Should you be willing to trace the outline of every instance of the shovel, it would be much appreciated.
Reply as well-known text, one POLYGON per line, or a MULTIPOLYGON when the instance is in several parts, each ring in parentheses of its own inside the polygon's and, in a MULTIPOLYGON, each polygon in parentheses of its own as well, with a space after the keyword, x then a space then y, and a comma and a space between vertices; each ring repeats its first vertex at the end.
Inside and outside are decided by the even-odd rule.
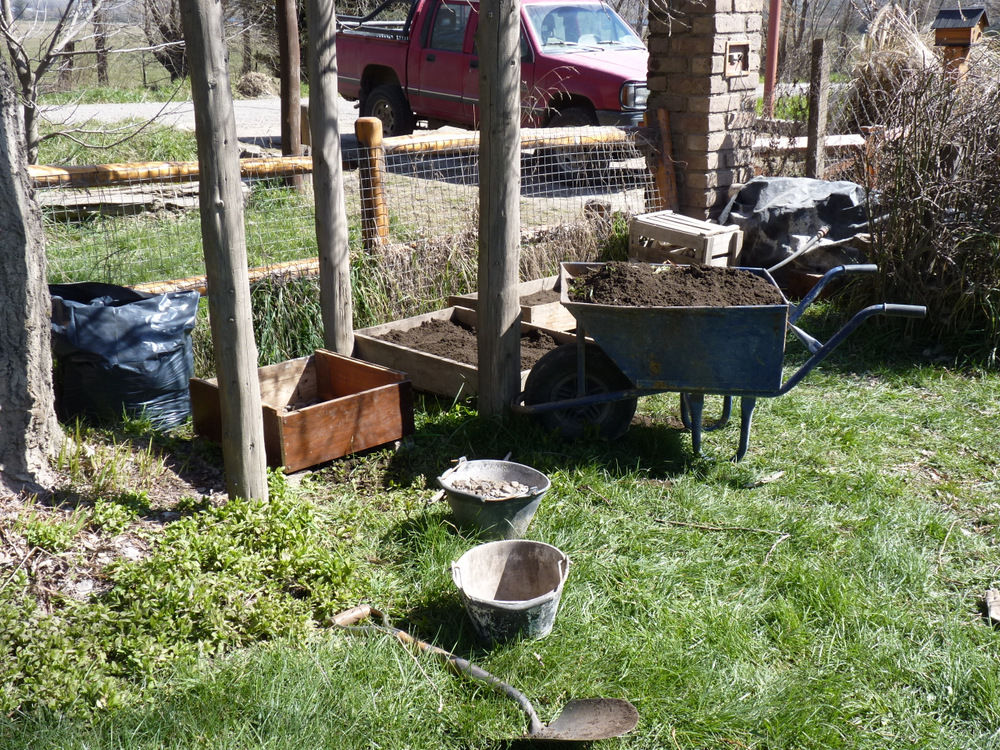
POLYGON ((434 654, 459 671, 490 686, 515 701, 530 720, 529 729, 524 739, 552 741, 587 742, 621 736, 632 730, 637 724, 638 712, 628 700, 601 698, 569 701, 553 722, 547 725, 542 723, 528 698, 520 691, 467 660, 414 637, 404 631, 390 625, 385 614, 367 605, 361 605, 334 616, 333 624, 352 631, 389 633, 402 643, 415 645, 422 651, 434 654), (382 625, 355 625, 370 616, 381 617, 382 625))

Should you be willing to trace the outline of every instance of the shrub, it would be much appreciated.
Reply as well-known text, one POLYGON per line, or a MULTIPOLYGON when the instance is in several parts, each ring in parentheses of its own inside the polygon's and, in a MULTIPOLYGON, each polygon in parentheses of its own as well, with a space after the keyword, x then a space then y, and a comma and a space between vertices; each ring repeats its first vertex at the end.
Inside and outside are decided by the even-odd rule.
MULTIPOLYGON (((1000 182, 1000 64, 988 55, 960 82, 938 67, 910 71, 896 80, 891 97, 888 91, 872 91, 866 100, 879 102, 879 119, 856 179, 871 188, 872 261, 880 266, 878 298, 928 305, 927 330, 935 339, 952 347, 995 358, 1000 341, 1000 192, 995 188, 1000 182)), ((871 117, 872 108, 865 108, 864 117, 871 117)))

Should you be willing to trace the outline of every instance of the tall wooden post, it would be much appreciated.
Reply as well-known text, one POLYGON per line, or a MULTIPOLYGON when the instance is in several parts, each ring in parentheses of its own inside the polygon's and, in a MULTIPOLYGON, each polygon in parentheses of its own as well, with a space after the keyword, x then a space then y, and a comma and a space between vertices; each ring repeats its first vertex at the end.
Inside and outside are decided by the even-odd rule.
POLYGON ((212 334, 217 369, 222 427, 222 446, 229 497, 268 498, 264 437, 255 340, 253 336, 239 157, 222 22, 222 8, 219 0, 181 0, 182 21, 190 67, 200 174, 199 200, 212 334))
POLYGON ((520 242, 520 87, 519 0, 486 0, 481 3, 477 40, 480 63, 480 164, 479 198, 478 345, 479 411, 486 416, 505 413, 520 386, 520 310, 517 290, 520 242))
MULTIPOLYGON (((301 73, 297 7, 296 0, 276 0, 277 33, 279 45, 280 79, 281 150, 283 155, 299 156, 302 152, 301 127, 301 90, 300 85, 301 73)), ((291 187, 302 188, 302 178, 299 174, 286 179, 291 187)))
POLYGON ((309 29, 308 64, 310 87, 309 115, 312 150, 315 215, 320 271, 320 299, 326 348, 349 356, 353 349, 353 311, 347 224, 344 194, 341 147, 337 105, 336 17, 333 0, 307 0, 307 21, 309 29))
POLYGON ((805 172, 807 177, 822 179, 825 168, 825 142, 828 112, 829 76, 829 65, 822 37, 813 40, 810 80, 806 162, 805 172))

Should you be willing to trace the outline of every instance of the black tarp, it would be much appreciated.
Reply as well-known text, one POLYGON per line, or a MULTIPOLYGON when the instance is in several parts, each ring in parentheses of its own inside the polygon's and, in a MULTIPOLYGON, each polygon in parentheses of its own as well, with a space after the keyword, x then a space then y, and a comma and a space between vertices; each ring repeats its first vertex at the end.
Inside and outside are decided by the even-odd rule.
POLYGON ((868 197, 863 187, 850 181, 828 181, 806 178, 756 177, 744 185, 723 211, 718 223, 739 226, 744 233, 743 247, 737 265, 768 268, 784 260, 812 240, 822 227, 829 226, 827 234, 815 246, 791 262, 790 266, 800 271, 821 273, 841 264, 864 262, 869 239, 869 216, 868 197))

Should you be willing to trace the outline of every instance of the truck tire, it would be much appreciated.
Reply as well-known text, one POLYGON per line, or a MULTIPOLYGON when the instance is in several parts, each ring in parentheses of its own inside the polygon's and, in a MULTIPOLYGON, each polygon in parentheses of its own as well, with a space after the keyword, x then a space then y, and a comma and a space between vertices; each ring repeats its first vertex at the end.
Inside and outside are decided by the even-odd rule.
MULTIPOLYGON (((585 152, 573 151, 558 148, 542 151, 543 166, 576 184, 586 184, 608 169, 610 161, 603 149, 599 147, 585 152)), ((589 126, 596 126, 598 123, 592 111, 583 106, 570 106, 555 112, 548 122, 547 127, 554 128, 589 126)))
POLYGON ((398 85, 392 84, 383 84, 374 88, 364 97, 360 110, 361 116, 370 117, 375 117, 382 122, 384 137, 412 134, 415 123, 415 118, 404 93, 398 85))

